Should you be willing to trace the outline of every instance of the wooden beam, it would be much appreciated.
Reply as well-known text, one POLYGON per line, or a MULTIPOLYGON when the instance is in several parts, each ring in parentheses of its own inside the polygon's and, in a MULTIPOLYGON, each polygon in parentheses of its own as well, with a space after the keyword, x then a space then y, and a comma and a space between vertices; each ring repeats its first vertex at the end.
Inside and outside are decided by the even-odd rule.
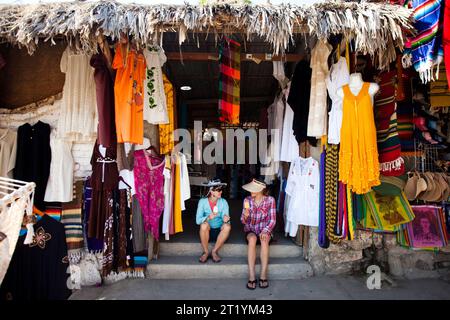
MULTIPOLYGON (((197 104, 195 105, 204 104, 210 104, 217 103, 219 99, 217 98, 210 98, 206 99, 196 99, 184 100, 183 102, 186 104, 197 104)), ((255 97, 244 97, 240 98, 240 102, 258 102, 262 101, 273 100, 274 96, 259 96, 255 97)))
MULTIPOLYGON (((241 61, 268 62, 274 61, 295 62, 300 61, 304 56, 300 54, 292 54, 278 55, 255 53, 242 53, 241 56, 241 61)), ((213 53, 201 52, 165 52, 168 60, 183 61, 218 61, 218 54, 213 53)))

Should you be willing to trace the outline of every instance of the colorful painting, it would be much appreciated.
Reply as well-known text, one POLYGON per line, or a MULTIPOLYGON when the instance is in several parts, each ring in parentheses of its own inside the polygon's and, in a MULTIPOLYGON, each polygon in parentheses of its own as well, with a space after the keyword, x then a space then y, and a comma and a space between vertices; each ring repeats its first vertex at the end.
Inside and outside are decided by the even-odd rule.
POLYGON ((418 248, 439 247, 443 247, 444 243, 442 235, 442 227, 440 219, 440 208, 433 206, 413 206, 413 210, 416 217, 408 226, 408 230, 413 247, 418 248))

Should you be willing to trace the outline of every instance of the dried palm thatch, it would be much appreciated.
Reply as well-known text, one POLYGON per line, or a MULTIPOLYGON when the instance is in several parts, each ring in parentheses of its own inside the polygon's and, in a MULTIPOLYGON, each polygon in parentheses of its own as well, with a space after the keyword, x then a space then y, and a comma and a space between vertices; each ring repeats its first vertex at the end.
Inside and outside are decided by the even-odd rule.
POLYGON ((382 68, 395 58, 395 47, 403 49, 402 30, 411 28, 410 17, 411 11, 403 7, 380 3, 331 2, 316 4, 309 6, 281 5, 218 5, 194 6, 186 4, 177 6, 171 5, 152 5, 122 4, 112 1, 54 3, 31 5, 0 5, 0 41, 13 43, 27 48, 31 55, 40 41, 51 41, 62 36, 85 52, 96 51, 96 36, 101 33, 114 39, 119 39, 121 32, 132 36, 138 44, 142 46, 160 41, 162 33, 170 31, 179 32, 180 43, 185 41, 188 31, 196 34, 206 32, 216 34, 238 32, 245 34, 250 41, 253 35, 261 37, 271 44, 275 54, 283 53, 293 39, 293 33, 307 33, 322 39, 334 34, 342 34, 349 39, 355 39, 356 50, 364 54, 370 54, 378 65, 382 68))

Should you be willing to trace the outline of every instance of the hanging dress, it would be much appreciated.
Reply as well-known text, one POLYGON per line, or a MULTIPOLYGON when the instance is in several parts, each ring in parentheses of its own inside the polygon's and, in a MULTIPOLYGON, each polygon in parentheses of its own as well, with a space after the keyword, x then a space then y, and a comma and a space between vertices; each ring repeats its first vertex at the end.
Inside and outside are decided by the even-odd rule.
POLYGON ((94 78, 94 70, 90 65, 90 57, 84 53, 79 54, 67 47, 62 56, 60 63, 61 72, 65 73, 65 80, 63 90, 61 105, 61 111, 57 127, 57 131, 61 138, 71 141, 90 141, 96 138, 97 124, 96 88, 94 78))
POLYGON ((144 224, 144 230, 147 232, 151 232, 155 240, 159 241, 159 221, 164 208, 164 178, 163 171, 165 167, 165 159, 159 159, 148 156, 145 150, 139 150, 134 153, 135 160, 134 167, 134 172, 136 192, 136 196, 139 202, 142 212, 144 224))
POLYGON ((144 94, 143 89, 145 74, 145 59, 143 55, 132 49, 127 52, 122 52, 122 47, 117 45, 112 67, 117 70, 114 87, 115 101, 115 119, 117 135, 117 142, 120 143, 128 142, 138 144, 142 144, 144 135, 143 130, 143 104, 144 94))
POLYGON ((326 41, 319 41, 313 49, 312 48, 310 65, 312 69, 311 85, 307 133, 308 137, 315 137, 319 138, 322 136, 327 134, 327 89, 325 80, 328 74, 328 57, 332 48, 326 41))
POLYGON ((343 86, 344 97, 343 106, 343 120, 341 131, 341 137, 339 157, 339 181, 347 185, 354 192, 358 194, 363 194, 369 192, 372 187, 380 184, 379 173, 379 166, 377 144, 377 138, 373 112, 372 99, 369 93, 370 83, 364 82, 360 92, 355 96, 350 90, 348 85, 343 86))

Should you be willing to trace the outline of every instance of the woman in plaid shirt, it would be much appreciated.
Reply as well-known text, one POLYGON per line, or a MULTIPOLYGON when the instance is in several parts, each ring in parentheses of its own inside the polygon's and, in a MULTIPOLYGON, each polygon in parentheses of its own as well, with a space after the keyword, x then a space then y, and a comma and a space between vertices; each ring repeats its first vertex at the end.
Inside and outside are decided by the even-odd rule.
POLYGON ((263 182, 253 179, 253 181, 243 186, 244 189, 252 194, 244 199, 244 206, 240 221, 245 225, 244 230, 248 244, 248 256, 249 278, 247 285, 247 289, 254 290, 256 287, 255 264, 256 258, 256 247, 257 243, 261 243, 261 250, 260 254, 261 264, 261 271, 259 283, 259 288, 266 288, 269 286, 267 276, 269 257, 269 244, 272 238, 272 233, 276 223, 276 207, 274 198, 267 195, 266 186, 263 182))

